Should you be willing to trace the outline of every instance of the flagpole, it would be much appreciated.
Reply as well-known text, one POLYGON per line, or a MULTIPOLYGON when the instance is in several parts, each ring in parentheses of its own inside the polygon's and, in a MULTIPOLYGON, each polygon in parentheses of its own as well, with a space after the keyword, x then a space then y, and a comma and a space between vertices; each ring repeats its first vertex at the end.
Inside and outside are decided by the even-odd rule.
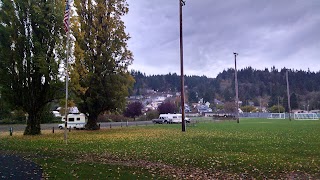
POLYGON ((67 14, 67 23, 65 23, 65 27, 67 34, 67 38, 66 45, 67 49, 66 53, 65 72, 65 86, 66 90, 65 109, 65 122, 64 139, 67 145, 67 138, 68 140, 67 131, 67 119, 69 111, 68 110, 68 81, 69 77, 68 66, 69 53, 70 49, 69 45, 70 33, 69 27, 70 21, 70 13, 69 0, 66 0, 66 8, 65 17, 67 14))

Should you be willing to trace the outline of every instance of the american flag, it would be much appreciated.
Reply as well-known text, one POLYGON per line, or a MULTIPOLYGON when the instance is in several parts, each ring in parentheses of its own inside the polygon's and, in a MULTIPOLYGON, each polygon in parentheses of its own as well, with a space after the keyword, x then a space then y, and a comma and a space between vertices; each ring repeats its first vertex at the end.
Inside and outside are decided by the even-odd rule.
POLYGON ((64 23, 64 28, 67 33, 69 30, 69 12, 70 14, 69 10, 70 10, 69 4, 69 0, 66 0, 66 7, 64 17, 64 21, 63 19, 64 23))

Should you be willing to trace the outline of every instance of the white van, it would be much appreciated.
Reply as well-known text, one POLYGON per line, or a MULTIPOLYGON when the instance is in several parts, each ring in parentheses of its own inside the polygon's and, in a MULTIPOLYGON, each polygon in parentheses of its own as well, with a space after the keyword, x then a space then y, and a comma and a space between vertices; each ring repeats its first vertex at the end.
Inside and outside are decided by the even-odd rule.
MULTIPOLYGON (((159 119, 164 119, 164 121, 162 122, 167 123, 182 123, 182 114, 160 114, 159 117, 159 119)), ((190 121, 190 119, 189 118, 185 118, 186 123, 189 123, 190 121)))
MULTIPOLYGON (((81 113, 79 114, 68 114, 67 127, 68 128, 80 129, 84 129, 87 122, 87 116, 86 118, 85 114, 81 113)), ((61 124, 60 124, 57 126, 61 129, 63 129, 65 127, 65 123, 61 124)), ((63 116, 61 120, 63 122, 65 122, 65 116, 63 116)))

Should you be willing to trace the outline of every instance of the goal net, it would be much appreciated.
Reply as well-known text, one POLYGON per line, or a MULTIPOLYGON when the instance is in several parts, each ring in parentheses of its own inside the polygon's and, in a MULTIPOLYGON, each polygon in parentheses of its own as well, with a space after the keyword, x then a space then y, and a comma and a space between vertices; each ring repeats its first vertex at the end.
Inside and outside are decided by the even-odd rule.
POLYGON ((317 120, 319 119, 316 113, 295 113, 294 115, 294 119, 297 120, 317 120))
POLYGON ((285 113, 271 113, 268 118, 269 119, 285 119, 285 113))

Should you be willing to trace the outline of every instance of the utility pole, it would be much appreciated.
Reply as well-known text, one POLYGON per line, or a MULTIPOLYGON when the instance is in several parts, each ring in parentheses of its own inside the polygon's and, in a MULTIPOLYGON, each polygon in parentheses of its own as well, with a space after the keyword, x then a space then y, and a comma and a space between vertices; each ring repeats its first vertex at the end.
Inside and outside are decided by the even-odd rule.
POLYGON ((238 86, 237 71, 237 67, 236 58, 238 54, 239 53, 235 53, 234 51, 235 61, 235 84, 236 100, 236 115, 237 123, 239 123, 239 110, 238 95, 238 86))
POLYGON ((181 77, 181 101, 182 125, 182 132, 184 132, 186 131, 185 116, 185 108, 184 87, 184 80, 183 63, 183 39, 182 16, 182 6, 186 5, 184 0, 179 0, 179 5, 180 23, 180 59, 181 77))
POLYGON ((290 98, 289 86, 288 75, 288 69, 286 72, 286 77, 287 87, 287 91, 288 103, 289 117, 289 121, 291 121, 291 113, 290 98))

